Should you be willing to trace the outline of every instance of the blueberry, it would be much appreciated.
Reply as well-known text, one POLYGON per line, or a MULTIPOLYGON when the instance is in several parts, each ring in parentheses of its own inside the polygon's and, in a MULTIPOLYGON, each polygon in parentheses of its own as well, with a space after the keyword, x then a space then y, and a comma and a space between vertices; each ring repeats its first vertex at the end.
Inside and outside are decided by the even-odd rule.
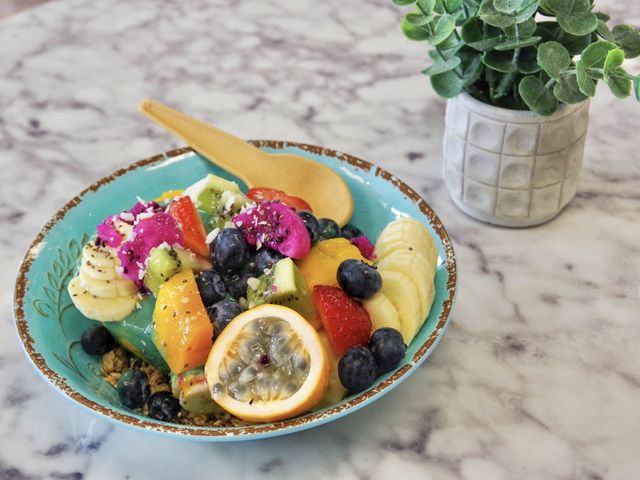
POLYGON ((334 221, 328 218, 320 218, 318 221, 320 230, 319 235, 319 240, 324 240, 339 237, 341 234, 341 230, 338 224, 334 221))
POLYGON ((218 337, 218 336, 230 322, 233 319, 242 312, 242 307, 234 300, 227 299, 216 303, 207 309, 209 317, 214 329, 214 339, 218 337))
POLYGON ((126 370, 121 376, 117 384, 117 391, 121 402, 126 406, 130 408, 140 408, 146 401, 150 394, 150 387, 147 376, 144 372, 137 370, 126 370))
POLYGON ((315 244, 319 238, 320 234, 320 226, 318 221, 312 213, 306 211, 298 212, 298 215, 303 221, 310 236, 311 244, 315 244))
POLYGON ((202 301, 205 307, 207 307, 223 299, 227 291, 222 276, 218 273, 214 271, 206 271, 196 275, 196 281, 202 301))
POLYGON ((341 232, 341 236, 350 240, 356 237, 363 236, 363 232, 361 230, 354 226, 350 224, 346 224, 342 229, 341 232))
POLYGON ((371 386, 377 375, 377 370, 375 361, 372 352, 365 347, 359 346, 354 346, 347 350, 338 363, 338 374, 341 384, 351 393, 357 393, 371 386))
POLYGON ((278 261, 284 258, 284 256, 278 252, 267 248, 261 248, 255 256, 254 263, 253 272, 258 276, 263 274, 265 269, 269 269, 273 267, 278 261))
POLYGON ((163 391, 155 393, 149 398, 148 402, 149 416, 157 420, 168 422, 172 421, 177 415, 181 409, 180 405, 177 399, 172 396, 170 392, 163 391))
POLYGON ((241 271, 247 262, 249 251, 249 246, 239 229, 233 228, 225 228, 219 232, 215 239, 210 245, 211 259, 215 270, 221 273, 233 273, 241 271))
POLYGON ((114 349, 116 343, 114 338, 108 330, 103 326, 95 326, 84 331, 81 337, 81 344, 86 353, 93 355, 102 355, 114 349))
POLYGON ((342 262, 338 269, 337 276, 337 280, 341 288, 350 296, 359 299, 365 299, 369 298, 379 291, 382 285, 382 278, 375 268, 359 260, 349 259, 342 262))
POLYGON ((228 293, 234 298, 237 299, 247 296, 247 280, 254 275, 250 272, 245 272, 240 274, 234 274, 226 277, 225 282, 228 293))
POLYGON ((379 374, 385 373, 392 370, 397 367, 404 356, 407 347, 400 332, 392 328, 380 328, 373 333, 369 342, 369 348, 373 355, 377 368, 379 374))

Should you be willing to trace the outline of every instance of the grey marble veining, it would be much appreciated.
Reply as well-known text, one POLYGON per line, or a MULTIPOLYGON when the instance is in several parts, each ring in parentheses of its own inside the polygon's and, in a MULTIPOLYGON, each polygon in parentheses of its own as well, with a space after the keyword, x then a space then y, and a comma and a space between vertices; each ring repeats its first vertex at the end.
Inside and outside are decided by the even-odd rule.
MULTIPOLYGON (((260 2, 144 0, 60 0, 0 21, 0 237, 1 244, 0 391, 0 479, 236 478, 443 479, 485 480, 544 479, 628 480, 638 478, 640 467, 640 193, 640 159, 637 136, 640 106, 631 100, 619 102, 603 89, 593 103, 581 185, 577 197, 559 218, 537 229, 510 230, 487 226, 467 218, 452 205, 440 176, 444 101, 436 97, 419 71, 426 65, 426 46, 405 41, 398 29, 401 11, 386 0, 353 2, 264 0, 260 2), (278 138, 320 144, 366 158, 399 175, 425 196, 442 218, 454 240, 459 263, 460 289, 452 326, 433 356, 411 379, 378 402, 337 422, 292 436, 247 443, 219 445, 178 441, 118 427, 95 417, 53 392, 28 363, 13 333, 10 297, 19 260, 41 226, 68 198, 99 177, 140 158, 174 147, 179 144, 136 112, 136 104, 151 96, 248 138, 278 138)), ((632 0, 598 2, 618 19, 640 25, 640 4, 632 0)))

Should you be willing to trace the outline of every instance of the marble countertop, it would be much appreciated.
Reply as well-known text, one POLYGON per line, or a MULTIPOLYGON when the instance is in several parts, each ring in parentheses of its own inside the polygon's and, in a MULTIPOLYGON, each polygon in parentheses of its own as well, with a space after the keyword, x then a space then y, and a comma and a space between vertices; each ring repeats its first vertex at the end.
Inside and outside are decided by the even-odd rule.
MULTIPOLYGON (((637 147, 640 106, 632 100, 618 101, 604 90, 592 103, 592 118, 579 194, 559 218, 537 229, 511 230, 487 226, 462 215, 450 201, 440 176, 444 104, 419 72, 426 64, 426 45, 407 42, 399 31, 400 10, 387 0, 353 2, 264 0, 260 2, 149 0, 58 0, 0 21, 0 217, 2 313, 0 320, 0 479, 53 479, 217 478, 461 479, 470 480, 533 479, 637 479, 640 466, 640 160, 637 147), (25 358, 13 332, 11 293, 18 262, 41 226, 67 199, 98 178, 137 159, 178 146, 177 142, 137 113, 136 104, 149 95, 245 137, 289 139, 332 147, 370 160, 397 174, 425 196, 441 217, 453 239, 459 264, 460 288, 452 325, 436 351, 411 379, 378 402, 338 422, 290 436, 236 444, 189 443, 130 430, 96 418, 51 390, 25 358)), ((639 2, 600 2, 619 20, 640 24, 639 2)), ((640 61, 630 65, 638 73, 640 61)))

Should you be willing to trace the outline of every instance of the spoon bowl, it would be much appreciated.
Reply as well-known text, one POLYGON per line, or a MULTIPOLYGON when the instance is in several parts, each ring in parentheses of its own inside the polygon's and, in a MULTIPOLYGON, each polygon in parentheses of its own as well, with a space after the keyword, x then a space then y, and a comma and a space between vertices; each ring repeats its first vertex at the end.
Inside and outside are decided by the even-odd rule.
POLYGON ((244 181, 248 187, 267 187, 281 190, 289 194, 302 198, 309 203, 315 216, 319 218, 331 218, 341 226, 345 225, 352 216, 354 206, 351 192, 344 180, 337 172, 320 163, 305 157, 293 154, 275 153, 266 153, 247 142, 226 132, 153 100, 148 99, 141 102, 139 110, 153 121, 184 141, 205 158, 244 181))

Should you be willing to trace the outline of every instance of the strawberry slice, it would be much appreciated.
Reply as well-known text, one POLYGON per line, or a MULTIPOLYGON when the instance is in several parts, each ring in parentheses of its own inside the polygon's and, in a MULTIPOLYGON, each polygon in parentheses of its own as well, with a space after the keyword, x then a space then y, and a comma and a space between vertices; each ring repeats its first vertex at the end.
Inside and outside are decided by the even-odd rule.
POLYGON ((247 193, 247 197, 257 202, 268 201, 278 201, 297 211, 311 211, 311 207, 304 199, 288 194, 283 191, 265 187, 260 187, 256 188, 251 188, 247 193))
POLYGON ((317 285, 313 289, 312 296, 332 349, 336 356, 340 357, 350 348, 358 345, 367 347, 372 328, 372 324, 368 314, 362 305, 350 297, 341 288, 329 286, 317 285))
POLYGON ((183 233, 185 247, 191 250, 202 257, 209 258, 209 248, 205 242, 206 234, 204 225, 190 197, 184 196, 172 202, 168 208, 168 212, 181 226, 183 233))

